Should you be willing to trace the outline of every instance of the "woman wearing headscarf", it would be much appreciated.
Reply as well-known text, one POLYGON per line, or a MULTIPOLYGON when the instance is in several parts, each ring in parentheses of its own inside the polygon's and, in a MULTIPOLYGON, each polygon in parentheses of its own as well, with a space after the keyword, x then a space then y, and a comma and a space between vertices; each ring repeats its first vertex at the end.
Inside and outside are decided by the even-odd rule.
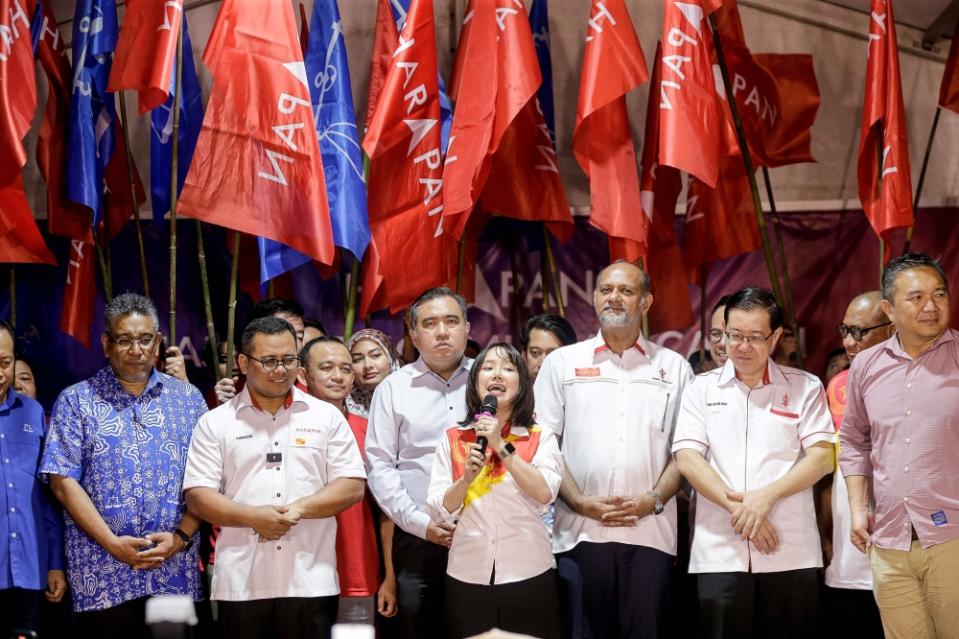
POLYGON ((368 328, 355 332, 346 343, 351 353, 354 373, 354 384, 350 395, 347 399, 347 408, 350 413, 367 419, 373 393, 376 387, 391 373, 399 369, 403 364, 389 336, 378 330, 368 328))

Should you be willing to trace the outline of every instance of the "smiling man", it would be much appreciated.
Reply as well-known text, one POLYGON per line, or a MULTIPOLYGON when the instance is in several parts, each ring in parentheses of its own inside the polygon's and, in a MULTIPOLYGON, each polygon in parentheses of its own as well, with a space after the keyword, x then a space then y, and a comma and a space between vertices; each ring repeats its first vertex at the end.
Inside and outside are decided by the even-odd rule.
POLYGON ((556 506, 553 545, 560 579, 568 598, 564 606, 571 636, 617 639, 667 637, 666 615, 672 563, 677 550, 677 526, 674 496, 682 481, 668 450, 681 393, 693 375, 689 365, 679 354, 645 340, 641 334, 642 319, 653 302, 648 275, 638 266, 628 262, 616 262, 599 272, 593 300, 601 331, 590 339, 555 350, 545 358, 534 387, 538 424, 554 431, 560 439, 566 470, 556 506))
POLYGON ((106 304, 101 345, 109 364, 86 380, 63 390, 53 408, 39 472, 48 476, 51 488, 66 510, 66 554, 78 635, 108 637, 149 637, 144 614, 146 599, 152 595, 185 594, 200 599, 198 560, 193 541, 200 521, 188 511, 180 494, 186 456, 194 426, 207 407, 196 387, 155 370, 154 364, 161 341, 155 305, 143 296, 126 293, 106 304))
POLYGON ((432 288, 420 295, 409 308, 407 320, 410 337, 421 355, 416 361, 389 375, 375 390, 370 409, 366 449, 370 488, 381 508, 396 524, 393 540, 392 554, 397 583, 399 621, 402 635, 409 638, 446 636, 443 621, 443 603, 448 551, 454 526, 442 521, 433 521, 427 510, 427 494, 435 450, 440 439, 466 412, 465 390, 472 361, 464 355, 469 332, 465 300, 447 288, 432 288))
POLYGON ((870 552, 874 590, 887 638, 954 637, 959 624, 959 479, 955 468, 959 457, 959 332, 949 328, 950 300, 948 284, 939 261, 923 254, 908 253, 888 263, 882 278, 882 310, 898 331, 892 337, 855 355, 849 372, 845 413, 840 433, 841 447, 839 462, 847 484, 851 517, 851 542, 864 552, 870 552))
POLYGON ((243 331, 238 363, 248 382, 234 398, 203 416, 198 424, 190 447, 183 487, 189 507, 203 519, 222 527, 217 543, 211 598, 219 602, 219 616, 224 636, 241 636, 256 639, 293 639, 297 637, 329 637, 337 615, 339 587, 336 576, 335 515, 362 499, 365 474, 356 442, 342 414, 336 408, 293 387, 300 361, 295 330, 287 321, 273 316, 252 320, 243 331))

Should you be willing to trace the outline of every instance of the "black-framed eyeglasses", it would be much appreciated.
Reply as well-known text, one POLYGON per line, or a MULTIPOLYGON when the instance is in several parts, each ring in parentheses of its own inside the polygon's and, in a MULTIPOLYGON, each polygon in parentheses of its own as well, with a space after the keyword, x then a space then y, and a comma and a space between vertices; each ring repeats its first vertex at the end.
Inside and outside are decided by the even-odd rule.
POLYGON ((719 344, 723 339, 725 335, 724 331, 720 329, 712 329, 707 332, 707 338, 711 344, 719 344))
POLYGON ((725 334, 730 344, 734 346, 738 346, 744 342, 748 344, 749 346, 754 347, 769 340, 774 333, 764 336, 761 334, 745 335, 739 332, 727 331, 725 334))
POLYGON ((258 362, 263 369, 268 372, 274 372, 281 364, 285 370, 289 370, 299 366, 301 359, 295 356, 290 356, 282 358, 272 358, 274 357, 260 359, 244 353, 245 356, 254 361, 258 362))
POLYGON ((157 332, 147 336, 142 336, 135 338, 123 337, 115 339, 112 335, 108 335, 115 346, 120 350, 130 350, 136 343, 144 352, 153 348, 157 338, 157 332))
POLYGON ((851 335, 855 341, 860 342, 866 334, 874 329, 890 325, 893 321, 887 321, 870 327, 848 326, 841 323, 838 327, 841 338, 845 339, 847 336, 851 335))

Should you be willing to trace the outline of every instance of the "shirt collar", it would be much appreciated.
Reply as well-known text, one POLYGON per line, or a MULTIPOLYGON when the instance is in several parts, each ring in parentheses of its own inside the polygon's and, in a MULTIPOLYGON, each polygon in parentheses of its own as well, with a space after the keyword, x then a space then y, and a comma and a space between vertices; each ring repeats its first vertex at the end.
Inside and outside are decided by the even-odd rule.
MULTIPOLYGON (((899 358, 911 360, 914 358, 905 352, 900 342, 898 331, 881 345, 891 354, 899 358)), ((945 332, 937 338, 931 347, 919 356, 934 350, 943 344, 955 341, 956 337, 956 331, 948 327, 945 332)))
POLYGON ((134 396, 125 389, 110 365, 106 365, 98 374, 105 382, 105 387, 114 396, 107 398, 120 403, 134 401, 141 397, 145 397, 157 391, 162 391, 163 387, 163 381, 161 376, 155 368, 151 369, 150 375, 143 391, 140 396, 134 396))
MULTIPOLYGON (((780 367, 771 358, 768 359, 762 382, 763 386, 771 384, 786 384, 787 381, 780 367)), ((720 386, 726 385, 736 378, 735 369, 732 358, 728 358, 722 369, 718 382, 720 386)))
POLYGON ((3 403, 0 403, 0 412, 10 411, 18 405, 23 403, 22 400, 11 383, 10 389, 9 387, 6 397, 3 403))
MULTIPOLYGON (((438 376, 426 363, 421 355, 412 363, 412 373, 413 377, 419 377, 425 374, 432 374, 438 376)), ((450 381, 464 371, 468 371, 473 361, 473 360, 463 355, 458 367, 450 377, 450 381)))
MULTIPOLYGON (((245 385, 241 392, 237 394, 236 399, 237 403, 236 408, 237 411, 245 407, 247 407, 262 411, 257 402, 250 392, 248 385, 245 385)), ((303 392, 294 386, 288 392, 283 404, 283 409, 289 409, 294 402, 304 402, 303 398, 296 395, 303 392)))
MULTIPOLYGON (((601 331, 599 331, 592 341, 593 351, 594 355, 598 355, 603 352, 612 350, 603 336, 601 331)), ((648 344, 641 334, 640 334, 636 342, 631 348, 635 348, 642 356, 649 357, 649 346, 648 344)))

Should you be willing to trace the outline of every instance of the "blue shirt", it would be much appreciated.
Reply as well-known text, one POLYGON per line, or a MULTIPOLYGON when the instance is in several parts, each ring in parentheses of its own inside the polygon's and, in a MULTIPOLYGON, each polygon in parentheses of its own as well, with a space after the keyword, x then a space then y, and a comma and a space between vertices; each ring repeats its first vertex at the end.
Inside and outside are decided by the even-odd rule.
POLYGON ((18 394, 10 387, 4 402, 0 404, 0 502, 0 548, 0 589, 17 588, 40 590, 47 589, 47 571, 63 569, 63 524, 60 510, 44 485, 37 478, 45 421, 42 406, 34 400, 18 394))
MULTIPOLYGON (((150 533, 174 531, 186 510, 180 491, 193 427, 207 408, 200 393, 194 386, 153 370, 143 393, 138 398, 125 391, 109 365, 88 379, 62 391, 52 411, 40 473, 59 475, 77 480, 114 534, 142 537, 150 533)), ((197 549, 177 553, 156 569, 136 570, 115 558, 82 530, 67 513, 65 517, 68 573, 75 612, 106 609, 137 598, 159 594, 189 594, 198 600, 200 596, 197 549)))

